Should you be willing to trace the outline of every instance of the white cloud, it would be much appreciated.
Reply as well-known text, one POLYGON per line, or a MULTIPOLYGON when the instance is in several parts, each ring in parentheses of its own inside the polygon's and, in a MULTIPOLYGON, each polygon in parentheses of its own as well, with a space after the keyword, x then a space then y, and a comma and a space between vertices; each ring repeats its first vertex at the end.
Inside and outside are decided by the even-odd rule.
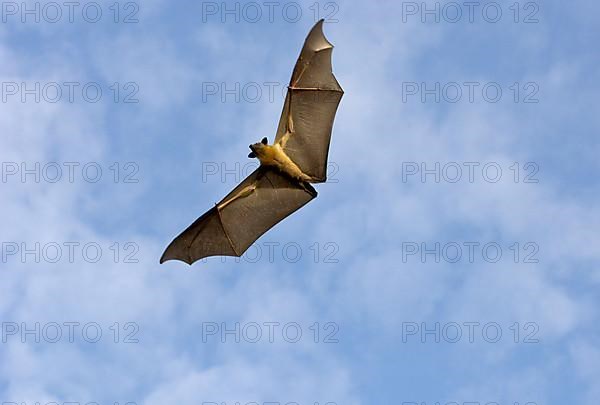
MULTIPOLYGON (((333 67, 346 92, 335 126, 331 159, 339 165, 339 183, 320 185, 320 198, 302 211, 303 219, 290 219, 276 235, 335 242, 339 247, 339 265, 320 263, 296 269, 281 263, 238 266, 212 262, 188 268, 156 265, 163 243, 126 222, 111 234, 90 218, 113 201, 112 210, 131 203, 143 208, 150 189, 157 188, 153 199, 161 199, 160 180, 149 178, 142 188, 103 188, 88 184, 2 184, 2 239, 30 241, 95 241, 105 247, 106 256, 97 265, 80 260, 72 265, 2 264, 0 311, 3 319, 19 321, 95 321, 107 327, 115 322, 138 322, 140 343, 132 346, 75 344, 58 346, 12 343, 1 348, 7 357, 0 379, 9 381, 4 396, 20 401, 69 400, 131 400, 139 403, 265 401, 309 403, 333 401, 339 404, 368 402, 355 383, 378 378, 378 368, 362 367, 363 357, 352 358, 352 331, 361 330, 384 350, 398 350, 388 342, 398 336, 402 321, 455 319, 464 321, 539 322, 542 341, 558 346, 596 317, 589 309, 591 298, 568 283, 578 276, 564 270, 583 261, 597 262, 598 212, 591 203, 568 194, 542 165, 540 184, 486 183, 462 184, 403 183, 400 162, 494 161, 506 168, 514 161, 540 160, 538 152, 521 141, 522 134, 553 129, 543 120, 523 122, 514 105, 466 104, 447 108, 438 105, 401 103, 397 83, 418 77, 418 59, 436 60, 435 51, 444 47, 449 27, 401 24, 393 5, 364 8, 344 3, 340 23, 325 27, 336 47, 333 67), (535 242, 540 246, 539 265, 463 266, 401 263, 401 242, 462 239, 535 242), (203 321, 294 321, 306 325, 325 320, 339 322, 341 343, 332 348, 305 341, 293 347, 284 342, 254 346, 230 344, 211 346, 199 344, 197 333, 203 321), (139 265, 116 264, 108 252, 113 239, 136 241, 140 247, 139 265)), ((197 28, 194 41, 215 60, 199 68, 187 56, 195 50, 182 49, 177 38, 156 34, 146 27, 116 34, 111 41, 91 41, 94 57, 85 63, 56 54, 43 67, 9 43, 6 29, 0 26, 1 75, 12 80, 60 80, 65 77, 85 77, 92 69, 104 80, 137 80, 140 85, 140 105, 129 125, 132 130, 158 122, 171 109, 197 108, 186 104, 198 94, 197 84, 205 80, 253 80, 283 66, 293 67, 290 59, 266 63, 271 51, 225 26, 197 28)), ((105 105, 5 103, 0 113, 0 148, 9 161, 111 161, 114 138, 111 109, 105 105)), ((525 401, 529 391, 544 399, 544 377, 555 374, 562 355, 550 349, 548 366, 533 361, 515 373, 508 360, 518 349, 508 344, 474 349, 494 367, 493 378, 501 384, 460 381, 454 392, 457 396, 525 401)), ((234 118, 225 119, 234 107, 215 108, 215 117, 241 146, 274 128, 282 106, 277 103, 260 103, 234 118)), ((580 66, 565 63, 550 67, 537 78, 555 93, 580 82, 580 66)), ((595 347, 587 343, 571 347, 580 380, 591 386, 589 398, 597 397, 593 387, 595 347)), ((563 107, 554 98, 540 108, 549 115, 563 107)), ((217 130, 212 123, 196 122, 189 132, 217 130)), ((195 152, 200 159, 222 153, 216 148, 195 152)), ((147 222, 160 222, 164 212, 157 212, 147 222)), ((159 150, 166 141, 152 133, 159 150)), ((235 159, 234 148, 222 158, 235 159)), ((197 142, 210 146, 205 134, 197 142)), ((469 61, 457 61, 457 72, 469 61)), ((191 178, 197 173, 176 173, 191 178)))

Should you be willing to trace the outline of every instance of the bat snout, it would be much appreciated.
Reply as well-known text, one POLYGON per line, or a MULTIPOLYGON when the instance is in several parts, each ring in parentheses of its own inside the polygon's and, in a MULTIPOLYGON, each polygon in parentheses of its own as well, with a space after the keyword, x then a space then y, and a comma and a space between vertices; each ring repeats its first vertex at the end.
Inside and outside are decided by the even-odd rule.
POLYGON ((257 156, 256 151, 254 147, 254 145, 249 145, 249 147, 251 151, 251 153, 249 153, 248 158, 256 158, 257 156))

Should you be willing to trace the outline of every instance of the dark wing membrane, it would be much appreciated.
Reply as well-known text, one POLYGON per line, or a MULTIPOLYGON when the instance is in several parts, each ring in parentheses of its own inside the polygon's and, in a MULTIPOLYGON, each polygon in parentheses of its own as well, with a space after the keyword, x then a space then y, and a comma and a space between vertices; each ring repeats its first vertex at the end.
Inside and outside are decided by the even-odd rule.
POLYGON ((168 246, 161 259, 161 263, 170 260, 180 260, 190 264, 205 257, 221 255, 226 256, 240 256, 263 234, 279 222, 316 197, 317 193, 309 184, 304 186, 272 169, 261 167, 251 174, 230 193, 216 206, 204 214, 182 233, 168 246))
POLYGON ((220 220, 217 207, 216 206, 204 214, 172 241, 163 254, 160 260, 160 264, 170 260, 180 260, 190 265, 201 258, 218 255, 231 256, 235 256, 236 254, 228 240, 222 224, 220 220))
MULTIPOLYGON (((221 210, 221 219, 227 234, 231 240, 235 251, 240 256, 263 234, 282 220, 303 206, 317 196, 317 192, 309 185, 302 186, 296 181, 269 168, 260 168, 255 171, 255 179, 250 181, 256 186, 255 190, 245 197, 235 199, 221 210)), ((235 197, 235 190, 223 200, 226 201, 228 197, 235 197)), ((244 181, 238 188, 243 187, 244 181)), ((247 180, 253 177, 250 175, 247 180)))
POLYGON ((286 97, 276 136, 276 141, 281 143, 285 151, 301 170, 318 181, 325 181, 328 154, 333 123, 338 106, 344 92, 332 72, 331 60, 333 45, 327 41, 322 31, 323 19, 313 27, 308 35, 294 69, 286 97))

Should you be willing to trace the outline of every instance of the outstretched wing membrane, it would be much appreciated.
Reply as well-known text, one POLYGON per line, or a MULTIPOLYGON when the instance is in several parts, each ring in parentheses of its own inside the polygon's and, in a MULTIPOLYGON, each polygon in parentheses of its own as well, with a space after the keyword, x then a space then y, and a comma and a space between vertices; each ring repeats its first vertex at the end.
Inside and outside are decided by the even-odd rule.
POLYGON ((226 256, 241 256, 251 244, 272 227, 316 197, 318 193, 308 184, 301 184, 269 168, 260 167, 244 180, 219 203, 199 218, 171 242, 165 251, 160 261, 177 260, 190 264, 205 257, 221 255, 226 256))
POLYGON ((308 35, 293 71, 279 124, 275 141, 281 145, 286 153, 299 167, 306 174, 312 177, 315 182, 322 182, 326 180, 327 161, 334 118, 340 101, 343 95, 343 91, 332 72, 332 66, 331 61, 333 46, 325 37, 322 30, 323 20, 320 20, 312 29, 308 35))

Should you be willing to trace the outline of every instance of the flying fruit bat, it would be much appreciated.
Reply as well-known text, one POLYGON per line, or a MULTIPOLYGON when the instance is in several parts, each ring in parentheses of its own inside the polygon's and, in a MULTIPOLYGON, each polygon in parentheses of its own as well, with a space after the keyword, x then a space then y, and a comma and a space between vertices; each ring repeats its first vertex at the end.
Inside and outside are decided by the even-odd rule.
POLYGON ((196 261, 209 256, 240 256, 265 232, 316 197, 317 193, 311 184, 325 182, 329 148, 333 122, 343 91, 332 72, 331 58, 333 46, 325 37, 322 30, 323 20, 319 20, 311 30, 306 39, 292 74, 277 131, 274 143, 270 146, 266 138, 249 146, 251 150, 248 158, 258 158, 261 165, 222 200, 198 219, 171 242, 160 259, 160 263, 170 260, 179 260, 191 265, 196 261))

